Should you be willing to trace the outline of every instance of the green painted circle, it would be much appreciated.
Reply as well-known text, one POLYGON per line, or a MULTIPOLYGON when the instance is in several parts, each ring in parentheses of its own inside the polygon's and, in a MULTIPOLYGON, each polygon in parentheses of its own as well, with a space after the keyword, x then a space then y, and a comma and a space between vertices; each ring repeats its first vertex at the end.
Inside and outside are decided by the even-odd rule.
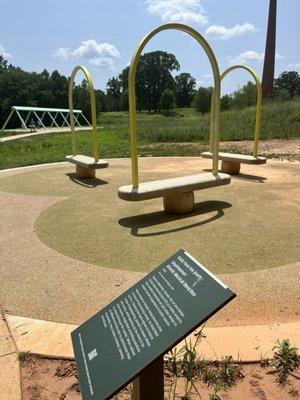
MULTIPOLYGON (((232 273, 276 267, 299 260, 299 247, 296 242, 299 237, 299 216, 296 212, 296 201, 292 204, 288 196, 296 191, 295 167, 281 169, 286 174, 290 174, 290 181, 269 179, 263 180, 232 179, 231 185, 195 192, 196 210, 192 214, 181 216, 167 215, 162 210, 162 199, 134 203, 120 200, 117 195, 118 187, 129 183, 129 164, 125 169, 122 164, 111 162, 110 168, 96 173, 103 178, 90 187, 75 182, 74 177, 66 174, 72 171, 72 167, 51 168, 37 171, 29 171, 0 179, 0 190, 31 195, 56 196, 57 202, 42 212, 35 223, 36 232, 43 243, 58 252, 78 260, 97 265, 124 270, 149 271, 180 248, 184 248, 215 273, 232 273)), ((163 175, 156 166, 149 168, 149 172, 141 174, 141 180, 152 180, 174 176, 174 168, 166 168, 163 175)), ((266 177, 271 170, 271 166, 265 166, 266 177)), ((279 176, 281 165, 273 169, 279 176)), ((194 165, 187 173, 195 173, 194 165)), ((183 175, 181 169, 178 174, 183 175)))

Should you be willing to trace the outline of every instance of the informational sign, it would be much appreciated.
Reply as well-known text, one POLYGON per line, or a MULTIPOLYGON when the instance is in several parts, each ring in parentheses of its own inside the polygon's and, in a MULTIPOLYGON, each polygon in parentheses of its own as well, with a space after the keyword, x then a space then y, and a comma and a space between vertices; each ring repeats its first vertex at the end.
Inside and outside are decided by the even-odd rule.
POLYGON ((147 366, 174 346, 236 296, 234 293, 222 282, 184 250, 180 250, 103 309, 72 332, 72 339, 83 400, 104 400, 110 398, 134 378, 147 366))

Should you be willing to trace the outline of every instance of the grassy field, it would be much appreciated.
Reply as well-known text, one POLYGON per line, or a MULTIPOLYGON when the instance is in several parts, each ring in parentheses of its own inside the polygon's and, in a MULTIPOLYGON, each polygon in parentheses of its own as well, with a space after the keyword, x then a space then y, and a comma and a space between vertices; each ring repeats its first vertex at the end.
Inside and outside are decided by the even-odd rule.
MULTIPOLYGON (((197 113, 192 109, 179 109, 171 116, 141 113, 138 117, 139 155, 182 155, 196 155, 184 146, 165 146, 165 143, 200 142, 207 144, 209 137, 209 115, 202 115, 197 113)), ((61 133, 49 134, 43 137, 36 137, 0 144, 0 169, 51 162, 62 161, 65 155, 71 153, 71 140, 70 133, 61 133)), ((262 118, 261 139, 284 138, 288 139, 300 137, 300 101, 290 101, 283 103, 269 103, 264 106, 262 118)), ((129 120, 127 112, 110 112, 99 115, 100 157, 126 157, 130 156, 129 120)), ((242 110, 229 110, 221 113, 221 140, 230 141, 252 140, 253 136, 255 116, 255 107, 250 107, 242 110)), ((78 148, 81 153, 87 154, 91 153, 90 135, 86 130, 77 133, 78 141, 78 148)))

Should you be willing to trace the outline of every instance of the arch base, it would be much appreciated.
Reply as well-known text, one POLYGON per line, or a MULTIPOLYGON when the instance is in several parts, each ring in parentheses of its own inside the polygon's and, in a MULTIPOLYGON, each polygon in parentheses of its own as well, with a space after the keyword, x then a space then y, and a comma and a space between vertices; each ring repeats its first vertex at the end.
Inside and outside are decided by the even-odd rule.
POLYGON ((191 213, 194 209, 194 193, 192 190, 191 192, 181 193, 177 193, 163 197, 163 203, 165 212, 173 214, 184 214, 191 213))
POLYGON ((239 174, 240 170, 240 162, 232 161, 227 161, 223 160, 221 164, 221 172, 223 172, 231 175, 235 175, 239 174))
POLYGON ((91 168, 87 168, 76 165, 76 177, 82 179, 94 179, 95 177, 95 169, 91 168))

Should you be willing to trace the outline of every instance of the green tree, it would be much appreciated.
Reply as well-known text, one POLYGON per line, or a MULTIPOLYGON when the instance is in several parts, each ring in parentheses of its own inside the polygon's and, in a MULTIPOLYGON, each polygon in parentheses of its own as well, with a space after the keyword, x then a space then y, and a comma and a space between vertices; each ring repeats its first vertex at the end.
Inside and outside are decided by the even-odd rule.
POLYGON ((298 72, 294 71, 285 71, 276 79, 275 80, 275 93, 279 91, 280 90, 285 89, 289 91, 290 97, 293 97, 300 94, 300 77, 298 72))
POLYGON ((167 115, 169 115, 171 108, 172 110, 175 106, 175 96, 173 90, 167 89, 166 88, 162 94, 160 101, 160 108, 165 111, 167 115))
POLYGON ((222 97, 220 103, 220 108, 223 112, 224 109, 224 111, 230 109, 232 105, 232 97, 229 95, 225 95, 223 96, 222 97))
POLYGON ((108 80, 106 90, 107 100, 108 106, 110 110, 119 111, 121 108, 121 104, 122 86, 122 82, 119 77, 116 78, 114 77, 108 80))
POLYGON ((255 105, 257 100, 257 92, 256 85, 250 81, 239 90, 233 93, 232 98, 232 107, 237 108, 244 108, 250 106, 255 105))
POLYGON ((211 97, 213 92, 213 88, 211 87, 200 87, 196 92, 192 104, 196 111, 203 113, 206 113, 210 111, 211 101, 211 97))
POLYGON ((182 73, 175 77, 175 84, 176 82, 175 91, 176 103, 177 107, 190 107, 191 103, 192 103, 195 92, 196 80, 188 73, 182 73))
MULTIPOLYGON (((136 73, 136 86, 137 108, 138 110, 147 109, 149 113, 153 110, 157 112, 160 106, 160 101, 162 94, 166 89, 175 90, 176 83, 172 75, 173 72, 179 70, 180 66, 175 56, 169 53, 161 51, 156 51, 152 52, 146 53, 140 57, 136 73)), ((120 84, 119 93, 120 99, 123 92, 125 92, 128 88, 128 79, 129 67, 126 67, 121 73, 117 79, 120 84)), ((107 95, 109 95, 109 91, 107 89, 107 95)))

